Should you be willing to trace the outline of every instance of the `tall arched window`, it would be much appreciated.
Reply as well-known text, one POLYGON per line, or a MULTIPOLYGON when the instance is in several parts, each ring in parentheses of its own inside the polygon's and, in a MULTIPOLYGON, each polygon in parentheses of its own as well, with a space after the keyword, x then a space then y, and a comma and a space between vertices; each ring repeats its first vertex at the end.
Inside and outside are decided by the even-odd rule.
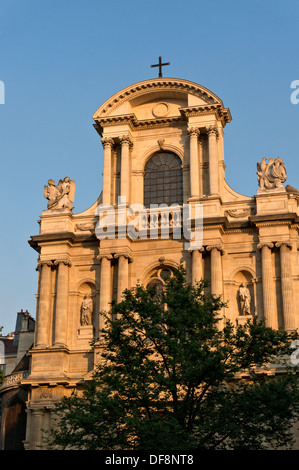
POLYGON ((173 153, 169 152, 160 152, 151 157, 145 166, 144 187, 144 206, 148 207, 152 204, 168 204, 166 205, 176 204, 183 205, 183 179, 181 161, 179 157, 173 153))

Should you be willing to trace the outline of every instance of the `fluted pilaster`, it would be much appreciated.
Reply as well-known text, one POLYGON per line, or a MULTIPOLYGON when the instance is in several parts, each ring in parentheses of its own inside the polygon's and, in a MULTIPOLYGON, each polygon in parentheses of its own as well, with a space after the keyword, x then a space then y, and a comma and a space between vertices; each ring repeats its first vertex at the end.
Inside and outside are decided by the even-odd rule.
POLYGON ((105 255, 100 255, 99 258, 101 260, 100 283, 100 312, 107 312, 110 310, 111 296, 111 263, 112 255, 107 254, 105 255))
POLYGON ((219 195, 219 167, 217 147, 217 143, 218 131, 216 127, 210 127, 208 130, 208 135, 209 157, 209 175, 210 191, 210 195, 219 195))
POLYGON ((223 295, 223 285, 222 262, 221 257, 224 252, 221 245, 212 245, 206 247, 206 251, 210 251, 211 255, 211 294, 217 297, 223 295))
POLYGON ((195 128, 189 128, 188 132, 190 140, 190 188, 191 198, 197 198, 200 196, 199 187, 199 169, 198 146, 198 138, 200 133, 199 129, 195 128))
POLYGON ((193 250, 191 254, 192 258, 192 284, 193 286, 198 282, 203 279, 204 275, 203 270, 203 259, 202 255, 203 255, 204 248, 202 248, 198 250, 193 250))
POLYGON ((114 144, 113 139, 109 138, 102 138, 102 144, 104 149, 103 166, 103 184, 102 203, 109 205, 111 204, 111 186, 112 180, 111 182, 112 174, 112 151, 114 144))
POLYGON ((266 326, 276 329, 278 328, 278 322, 275 305, 275 287, 273 275, 273 270, 271 249, 274 247, 274 243, 261 243, 257 246, 261 251, 262 273, 263 300, 264 312, 264 318, 266 326))
POLYGON ((129 136, 123 136, 121 139, 121 172, 120 189, 120 193, 121 201, 125 201, 129 205, 130 191, 129 183, 130 181, 129 169, 130 159, 130 149, 132 146, 132 142, 129 136))
POLYGON ((66 259, 54 261, 54 265, 57 265, 57 280, 56 303, 55 315, 54 330, 54 346, 65 346, 66 344, 67 323, 68 305, 68 288, 69 272, 70 262, 66 259))
POLYGON ((119 253, 114 255, 114 258, 118 259, 118 276, 117 297, 117 301, 119 302, 122 300, 123 296, 123 292, 128 288, 129 280, 129 263, 133 261, 129 254, 125 253, 119 253))
POLYGON ((39 261, 37 268, 40 272, 39 291, 37 314, 36 338, 35 343, 35 347, 45 347, 49 346, 50 317, 51 295, 51 268, 53 264, 52 261, 39 261))
POLYGON ((279 248, 280 254, 281 285, 282 300, 283 308, 284 328, 287 330, 291 330, 296 328, 296 318, 295 313, 296 303, 294 302, 293 287, 292 271, 291 258, 291 251, 292 245, 287 242, 278 242, 274 245, 279 248))

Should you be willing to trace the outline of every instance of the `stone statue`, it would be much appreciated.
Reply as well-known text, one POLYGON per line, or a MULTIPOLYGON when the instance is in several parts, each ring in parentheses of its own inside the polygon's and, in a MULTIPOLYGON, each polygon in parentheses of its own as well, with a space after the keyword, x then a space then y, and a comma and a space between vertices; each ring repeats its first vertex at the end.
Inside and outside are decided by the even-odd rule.
POLYGON ((243 315, 250 315, 251 311, 250 310, 251 298, 249 290, 245 285, 243 282, 240 286, 238 293, 240 301, 240 314, 243 315))
POLYGON ((80 322, 81 326, 85 326, 92 325, 93 304, 93 301, 90 294, 86 294, 82 302, 81 307, 81 315, 80 322))
POLYGON ((263 157, 262 162, 258 162, 257 165, 258 184, 262 190, 269 190, 273 189, 282 188, 282 183, 286 182, 286 171, 285 166, 281 158, 270 158, 268 162, 266 157, 263 157))
POLYGON ((47 200, 48 198, 48 210, 61 209, 67 209, 72 210, 73 206, 70 204, 74 202, 74 195, 76 186, 75 182, 68 177, 66 177, 62 180, 60 179, 57 186, 53 179, 48 179, 48 185, 44 185, 44 195, 47 200))

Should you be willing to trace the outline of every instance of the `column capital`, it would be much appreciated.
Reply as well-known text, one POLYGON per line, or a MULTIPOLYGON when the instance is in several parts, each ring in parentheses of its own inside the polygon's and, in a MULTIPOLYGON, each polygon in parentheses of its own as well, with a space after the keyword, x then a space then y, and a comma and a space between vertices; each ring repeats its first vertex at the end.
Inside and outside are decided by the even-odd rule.
POLYGON ((125 252, 120 252, 122 253, 118 253, 114 254, 114 258, 117 259, 121 258, 119 257, 125 257, 123 258, 128 259, 128 262, 131 263, 135 260, 131 257, 131 255, 125 252))
POLYGON ((223 254, 225 253, 223 248, 222 245, 218 244, 214 244, 216 245, 208 245, 206 248, 207 251, 213 251, 211 250, 215 249, 221 253, 221 255, 225 255, 223 254))
POLYGON ((133 143, 131 137, 128 135, 122 135, 124 136, 120 137, 120 141, 121 145, 125 145, 125 144, 129 145, 130 149, 131 148, 133 147, 133 143))
POLYGON ((257 246, 257 248, 261 250, 262 248, 267 247, 270 249, 272 249, 274 247, 274 243, 270 242, 260 242, 257 246))
POLYGON ((53 265, 53 261, 51 260, 39 260, 37 264, 36 271, 40 271, 43 266, 45 265, 49 267, 52 267, 53 265))
POLYGON ((57 259, 53 261, 53 265, 56 266, 58 266, 60 264, 64 264, 66 266, 71 267, 71 263, 69 259, 67 258, 60 258, 62 259, 57 259))
POLYGON ((189 136, 192 137, 196 137, 198 138, 200 134, 200 129, 195 127, 189 127, 187 130, 189 136))
POLYGON ((113 255, 111 254, 106 253, 108 254, 106 254, 102 253, 104 254, 99 254, 97 257, 98 260, 102 261, 102 259, 107 259, 109 261, 113 259, 113 255))
POLYGON ((108 147, 112 148, 114 145, 114 140, 112 138, 108 137, 103 137, 101 140, 102 144, 104 148, 107 147, 108 147))
POLYGON ((207 133, 210 137, 210 135, 215 135, 218 139, 219 135, 219 132, 216 126, 211 126, 207 128, 207 133))
POLYGON ((275 247, 279 248, 283 245, 284 245, 290 249, 292 249, 292 244, 288 241, 279 241, 275 243, 275 247))
POLYGON ((199 252, 203 253, 205 251, 205 247, 197 248, 193 248, 192 246, 186 251, 189 251, 191 254, 195 252, 199 252))

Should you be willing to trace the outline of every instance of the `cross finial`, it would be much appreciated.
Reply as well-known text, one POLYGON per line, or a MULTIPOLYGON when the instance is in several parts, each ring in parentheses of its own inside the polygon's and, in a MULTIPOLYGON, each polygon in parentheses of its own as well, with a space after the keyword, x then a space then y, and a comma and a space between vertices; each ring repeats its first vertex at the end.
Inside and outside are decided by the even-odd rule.
POLYGON ((162 63, 162 58, 160 55, 159 59, 159 63, 157 64, 151 65, 151 67, 159 67, 159 77, 162 77, 162 67, 165 66, 170 65, 170 62, 164 63, 162 63))

